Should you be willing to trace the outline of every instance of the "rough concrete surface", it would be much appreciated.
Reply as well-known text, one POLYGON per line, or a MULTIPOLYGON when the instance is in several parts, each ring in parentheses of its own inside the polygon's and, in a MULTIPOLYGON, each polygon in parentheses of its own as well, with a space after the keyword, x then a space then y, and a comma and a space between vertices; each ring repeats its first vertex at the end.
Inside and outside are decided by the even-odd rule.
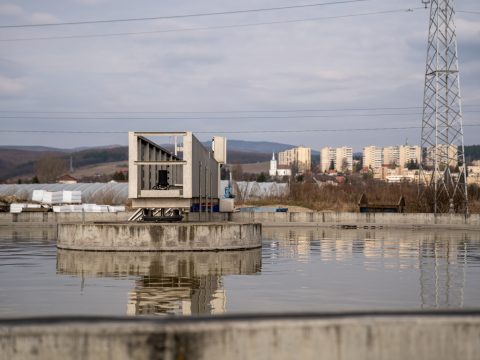
POLYGON ((60 319, 6 320, 0 321, 0 360, 33 359, 117 360, 131 359, 273 359, 398 360, 402 359, 447 360, 453 359, 476 360, 480 358, 480 313, 412 313, 324 315, 320 314, 255 316, 239 317, 230 316, 201 318, 131 319, 60 319))
MULTIPOLYGON (((264 212, 239 212, 235 213, 190 213, 185 216, 186 222, 197 222, 201 221, 220 222, 230 221, 242 223, 249 222, 260 223, 265 226, 298 226, 321 227, 356 227, 415 228, 480 229, 480 214, 463 215, 459 214, 443 214, 409 213, 400 214, 388 213, 320 212, 290 212, 286 213, 264 212)), ((132 213, 126 212, 124 213, 24 213, 16 214, 0 213, 0 225, 16 225, 20 226, 37 225, 53 225, 61 223, 82 222, 125 222, 132 213)))
POLYGON ((58 232, 57 247, 62 249, 108 251, 194 251, 217 250, 228 250, 254 248, 261 246, 262 235, 261 224, 249 223, 235 223, 225 222, 223 223, 169 223, 165 224, 149 223, 75 223, 58 225, 58 232))

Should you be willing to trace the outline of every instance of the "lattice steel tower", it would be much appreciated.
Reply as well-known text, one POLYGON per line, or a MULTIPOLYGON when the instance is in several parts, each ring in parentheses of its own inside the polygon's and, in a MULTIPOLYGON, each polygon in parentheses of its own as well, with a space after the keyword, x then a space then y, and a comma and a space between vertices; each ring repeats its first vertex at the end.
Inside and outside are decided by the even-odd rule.
POLYGON ((454 212, 463 213, 468 213, 466 173, 464 150, 459 74, 456 38, 454 0, 421 0, 426 4, 430 3, 430 16, 425 81, 421 143, 422 149, 422 161, 420 165, 420 195, 426 211, 438 213, 454 212))

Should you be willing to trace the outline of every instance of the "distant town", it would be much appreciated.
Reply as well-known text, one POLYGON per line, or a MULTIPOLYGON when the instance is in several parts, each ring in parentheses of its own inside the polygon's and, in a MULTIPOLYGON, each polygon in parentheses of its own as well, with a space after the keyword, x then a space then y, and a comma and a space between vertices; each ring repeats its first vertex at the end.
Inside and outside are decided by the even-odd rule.
MULTIPOLYGON (((276 178, 312 172, 321 173, 338 178, 338 174, 342 176, 358 173, 366 177, 393 183, 405 181, 413 182, 422 180, 419 176, 419 168, 421 160, 421 147, 414 145, 404 145, 381 147, 373 145, 363 148, 362 156, 354 156, 352 147, 345 146, 341 147, 323 147, 320 151, 320 161, 316 170, 312 165, 312 149, 302 146, 273 154, 270 162, 269 175, 276 178)), ((468 167, 468 184, 480 184, 480 160, 473 160, 468 167)), ((452 158, 456 157, 457 149, 453 145, 444 150, 452 158)), ((427 162, 426 167, 434 165, 427 162)), ((458 161, 452 165, 457 168, 458 161)), ((427 149, 427 152, 433 150, 427 149)))

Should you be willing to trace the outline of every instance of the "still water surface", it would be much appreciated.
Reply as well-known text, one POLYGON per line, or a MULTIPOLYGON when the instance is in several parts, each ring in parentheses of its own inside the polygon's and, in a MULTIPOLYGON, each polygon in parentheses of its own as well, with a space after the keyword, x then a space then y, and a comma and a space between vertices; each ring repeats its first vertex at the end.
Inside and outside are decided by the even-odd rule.
POLYGON ((141 315, 303 311, 458 308, 480 308, 480 232, 452 231, 296 229, 265 229, 262 249, 245 251, 169 253, 105 253, 56 250, 53 230, 0 228, 0 317, 59 315, 141 315))

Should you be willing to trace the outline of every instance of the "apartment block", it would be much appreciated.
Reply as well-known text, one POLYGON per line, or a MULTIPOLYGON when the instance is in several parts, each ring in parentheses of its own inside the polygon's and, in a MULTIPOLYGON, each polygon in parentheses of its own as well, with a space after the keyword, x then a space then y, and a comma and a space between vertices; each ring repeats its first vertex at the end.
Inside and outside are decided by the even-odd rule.
POLYGON ((426 166, 434 166, 435 155, 437 155, 439 162, 440 167, 447 165, 451 167, 456 167, 458 164, 458 146, 454 145, 441 144, 436 147, 431 147, 427 149, 426 166))
POLYGON ((386 166, 393 165, 399 165, 400 161, 400 151, 399 146, 391 146, 383 148, 383 165, 388 165, 386 166))
POLYGON ((335 169, 336 165, 336 149, 334 148, 329 147, 325 147, 320 150, 320 169, 323 173, 324 172, 328 171, 333 160, 334 166, 335 169))
POLYGON ((371 169, 381 168, 383 163, 383 150, 381 147, 373 146, 369 146, 364 148, 363 149, 363 167, 366 168, 373 168, 371 169))
POLYGON ((298 171, 301 173, 311 170, 311 149, 306 147, 301 146, 295 148, 284 151, 279 153, 278 158, 278 162, 279 166, 290 166, 294 165, 298 167, 298 171))
POLYGON ((320 154, 320 169, 324 172, 329 170, 332 162, 336 171, 353 171, 353 151, 351 147, 344 147, 346 146, 338 148, 325 147, 321 149, 320 154))
POLYGON ((406 164, 410 163, 412 161, 417 163, 420 164, 421 160, 421 150, 420 146, 413 146, 405 145, 399 147, 399 161, 398 165, 402 168, 406 167, 406 164))

